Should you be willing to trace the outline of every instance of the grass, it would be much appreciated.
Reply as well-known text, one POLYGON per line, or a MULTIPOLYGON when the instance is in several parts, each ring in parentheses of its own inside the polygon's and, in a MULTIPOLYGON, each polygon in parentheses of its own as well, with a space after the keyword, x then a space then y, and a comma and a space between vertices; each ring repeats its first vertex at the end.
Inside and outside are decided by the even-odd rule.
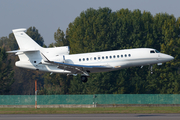
POLYGON ((37 108, 39 109, 31 108, 0 108, 0 114, 92 114, 109 113, 137 113, 146 114, 163 113, 180 113, 180 107, 115 107, 111 108, 37 108))

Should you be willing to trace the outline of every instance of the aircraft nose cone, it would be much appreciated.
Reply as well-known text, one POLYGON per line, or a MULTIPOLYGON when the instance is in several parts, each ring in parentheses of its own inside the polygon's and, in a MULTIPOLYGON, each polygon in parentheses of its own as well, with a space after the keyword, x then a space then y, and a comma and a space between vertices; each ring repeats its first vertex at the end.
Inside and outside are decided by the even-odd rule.
POLYGON ((165 62, 170 61, 174 59, 174 57, 166 54, 162 54, 160 55, 161 57, 162 62, 165 62))
POLYGON ((170 61, 174 59, 174 57, 169 55, 166 55, 165 58, 166 59, 169 61, 170 61))
POLYGON ((172 60, 175 58, 173 56, 169 56, 169 59, 172 60))
POLYGON ((166 59, 168 61, 170 61, 174 59, 174 57, 169 55, 164 54, 166 55, 163 56, 165 60, 166 59))

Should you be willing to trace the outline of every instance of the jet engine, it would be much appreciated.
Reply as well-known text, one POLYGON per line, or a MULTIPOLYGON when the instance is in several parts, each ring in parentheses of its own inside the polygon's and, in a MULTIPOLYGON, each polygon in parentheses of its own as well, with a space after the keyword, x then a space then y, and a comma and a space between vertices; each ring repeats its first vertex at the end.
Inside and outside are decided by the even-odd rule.
POLYGON ((63 62, 64 64, 65 60, 65 56, 63 55, 57 55, 57 56, 49 59, 50 61, 63 62))

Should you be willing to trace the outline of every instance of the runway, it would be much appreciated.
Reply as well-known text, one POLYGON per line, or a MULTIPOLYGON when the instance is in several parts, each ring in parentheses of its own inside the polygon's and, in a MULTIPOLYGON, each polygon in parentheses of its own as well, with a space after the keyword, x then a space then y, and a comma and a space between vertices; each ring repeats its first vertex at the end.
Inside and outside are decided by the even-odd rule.
POLYGON ((0 115, 0 120, 180 120, 180 114, 6 114, 4 115, 0 115))

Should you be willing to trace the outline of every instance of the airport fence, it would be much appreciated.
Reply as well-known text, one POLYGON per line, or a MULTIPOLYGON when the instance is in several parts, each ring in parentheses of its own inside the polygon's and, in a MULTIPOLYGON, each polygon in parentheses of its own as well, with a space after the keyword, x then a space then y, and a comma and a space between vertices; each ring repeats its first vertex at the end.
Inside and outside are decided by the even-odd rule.
MULTIPOLYGON (((71 104, 114 104, 180 104, 180 94, 96 94, 94 95, 37 95, 37 104, 40 105, 44 105, 71 104)), ((35 95, 0 95, 0 105, 34 105, 35 103, 35 95)))

